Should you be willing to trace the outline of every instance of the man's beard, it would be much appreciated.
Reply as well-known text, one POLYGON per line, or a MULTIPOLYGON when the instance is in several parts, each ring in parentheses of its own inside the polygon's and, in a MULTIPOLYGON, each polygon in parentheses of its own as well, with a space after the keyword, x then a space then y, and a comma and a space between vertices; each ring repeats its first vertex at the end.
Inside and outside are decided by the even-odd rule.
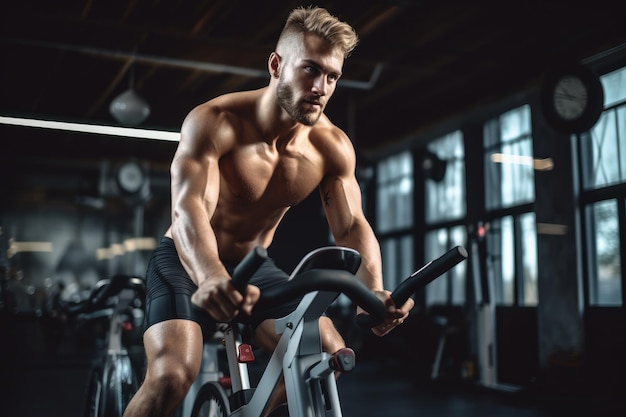
POLYGON ((305 112, 302 107, 299 106, 299 102, 294 101, 294 95, 293 90, 286 82, 279 81, 277 89, 277 97, 279 105, 296 121, 305 125, 310 126, 314 126, 321 116, 322 112, 321 110, 317 112, 305 112))

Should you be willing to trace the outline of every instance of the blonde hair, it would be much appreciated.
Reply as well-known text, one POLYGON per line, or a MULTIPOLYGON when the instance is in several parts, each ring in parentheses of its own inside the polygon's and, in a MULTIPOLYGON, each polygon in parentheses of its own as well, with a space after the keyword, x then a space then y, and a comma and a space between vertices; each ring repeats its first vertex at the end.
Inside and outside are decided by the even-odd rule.
POLYGON ((358 43, 359 39, 355 31, 351 26, 332 15, 325 9, 317 7, 310 7, 308 8, 300 7, 292 10, 280 35, 278 43, 280 45, 282 41, 294 34, 300 34, 313 33, 325 40, 331 45, 340 49, 343 53, 346 59, 358 43))

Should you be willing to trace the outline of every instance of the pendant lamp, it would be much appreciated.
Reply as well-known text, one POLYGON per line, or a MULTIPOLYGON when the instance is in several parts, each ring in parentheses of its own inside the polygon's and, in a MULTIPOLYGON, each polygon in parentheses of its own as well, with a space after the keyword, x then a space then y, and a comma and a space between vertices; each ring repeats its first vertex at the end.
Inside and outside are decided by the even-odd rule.
POLYGON ((118 96, 110 103, 109 110, 111 114, 118 123, 127 126, 137 126, 144 122, 150 114, 150 107, 148 103, 134 91, 133 85, 134 79, 134 63, 131 69, 129 89, 118 96))

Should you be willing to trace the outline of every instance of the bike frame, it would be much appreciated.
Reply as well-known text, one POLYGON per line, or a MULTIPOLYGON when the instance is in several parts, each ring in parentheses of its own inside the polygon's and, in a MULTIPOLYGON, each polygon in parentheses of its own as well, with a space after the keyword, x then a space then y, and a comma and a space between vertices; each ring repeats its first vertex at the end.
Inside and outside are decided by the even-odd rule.
MULTIPOLYGON (((286 317, 276 321, 276 332, 282 335, 263 372, 261 378, 248 403, 231 412, 231 417, 258 417, 262 415, 280 378, 284 375, 290 416, 296 417, 313 416, 341 417, 341 411, 334 373, 329 364, 330 355, 322 351, 319 327, 319 319, 339 294, 319 291, 306 295, 293 313, 286 317)), ((237 361, 237 353, 242 340, 237 327, 228 326, 224 331, 233 395, 250 388, 248 375, 247 364, 237 361)))
MULTIPOLYGON (((289 415, 293 417, 342 417, 334 370, 330 366, 331 355, 322 351, 319 323, 319 319, 338 296, 339 292, 316 291, 305 294, 295 311, 283 318, 277 319, 275 325, 276 333, 281 335, 279 342, 264 368, 258 384, 255 388, 251 387, 247 363, 239 362, 239 350, 243 342, 239 324, 221 323, 216 328, 223 336, 223 341, 226 351, 232 394, 225 401, 233 409, 230 413, 230 417, 260 417, 267 406, 275 388, 283 375, 285 380, 289 415)), ((204 342, 203 361, 200 373, 184 400, 181 415, 185 417, 190 417, 197 394, 204 384, 217 382, 222 375, 217 366, 218 344, 211 341, 204 342)), ((333 253, 341 258, 360 257, 357 251, 348 248, 332 246, 316 249, 305 256, 291 274, 290 279, 297 279, 298 274, 308 269, 315 267, 319 260, 333 253)), ((356 265, 344 267, 353 268, 356 273, 356 265)), ((346 262, 349 266, 354 260, 346 262)))
MULTIPOLYGON (((225 405, 224 414, 230 417, 258 417, 262 416, 281 377, 284 375, 289 417, 342 417, 342 412, 335 377, 335 371, 350 371, 354 366, 354 352, 347 348, 330 355, 322 351, 319 319, 342 291, 364 308, 371 309, 370 315, 357 315, 357 323, 362 327, 373 327, 385 318, 384 305, 354 276, 360 262, 359 252, 344 247, 332 246, 315 250, 306 255, 291 275, 290 280, 302 280, 290 282, 282 296, 304 295, 295 311, 275 322, 276 333, 281 335, 278 343, 262 373, 258 386, 253 389, 250 384, 246 358, 240 357, 240 350, 252 349, 249 345, 243 345, 239 324, 218 324, 218 330, 223 332, 231 381, 232 394, 228 397, 218 379, 205 379, 194 392, 198 393, 206 384, 216 388, 209 395, 225 405), (305 277, 310 268, 312 274, 305 277)), ((390 296, 397 305, 403 305, 411 295, 467 257, 467 253, 464 248, 457 246, 413 273, 399 284, 390 296)), ((198 410, 208 400, 200 398, 195 405, 195 394, 189 393, 190 401, 185 399, 184 404, 198 410)), ((264 293, 268 300, 279 303, 282 298, 270 289, 264 293)), ((248 272, 250 263, 246 258, 241 263, 248 272)), ((241 286, 236 270, 232 280, 241 286)), ((213 354, 211 360, 217 364, 217 354, 213 354)), ((188 411, 184 411, 183 417, 189 417, 188 411)))
POLYGON ((124 289, 120 293, 111 318, 109 327, 107 349, 104 357, 103 376, 103 389, 108 389, 113 391, 111 396, 105 394, 101 397, 104 401, 101 409, 104 416, 113 415, 122 415, 127 404, 138 388, 137 377, 135 373, 127 350, 122 341, 123 324, 125 323, 124 314, 127 310, 136 296, 135 291, 131 289, 124 289))
MULTIPOLYGON (((130 277, 125 284, 125 288, 121 288, 113 295, 103 297, 98 302, 105 302, 110 297, 115 297, 113 306, 108 308, 98 308, 92 312, 78 313, 77 317, 87 321, 102 317, 108 317, 109 322, 108 331, 106 335, 106 345, 99 354, 92 368, 89 385, 87 402, 85 411, 87 416, 108 417, 118 417, 122 415, 126 406, 138 388, 138 380, 128 351, 123 341, 124 324, 127 320, 126 315, 129 311, 133 302, 138 296, 138 290, 143 293, 143 283, 141 279, 130 277)), ((96 294, 97 290, 107 285, 111 285, 111 280, 105 280, 98 284, 92 294, 96 294)), ((89 302, 84 306, 94 305, 98 304, 89 302)))

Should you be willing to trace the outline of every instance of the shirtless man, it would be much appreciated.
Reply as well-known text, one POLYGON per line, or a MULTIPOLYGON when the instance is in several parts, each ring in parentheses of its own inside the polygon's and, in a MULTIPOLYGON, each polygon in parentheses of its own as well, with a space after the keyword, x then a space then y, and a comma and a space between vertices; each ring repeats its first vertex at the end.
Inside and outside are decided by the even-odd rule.
MULTIPOLYGON (((148 362, 145 381, 126 410, 125 417, 172 415, 198 374, 202 355, 202 321, 191 308, 191 302, 209 312, 213 319, 223 322, 236 318, 254 325, 255 344, 273 351, 278 340, 273 320, 294 311, 296 303, 275 307, 265 311, 252 310, 264 287, 285 281, 289 277, 268 259, 251 280, 244 298, 231 284, 230 275, 235 265, 255 246, 268 247, 281 220, 290 207, 301 202, 318 187, 335 244, 356 249, 363 257, 356 276, 388 306, 387 319, 372 331, 381 337, 404 321, 413 305, 411 298, 404 306, 396 306, 383 286, 380 247, 362 211, 360 189, 355 176, 356 156, 349 137, 326 117, 324 110, 342 73, 343 62, 359 41, 354 30, 321 8, 299 8, 292 12, 268 61, 269 85, 259 90, 234 93, 215 98, 193 109, 183 123, 180 142, 171 166, 172 192, 172 224, 154 253, 148 268, 147 326, 143 337, 148 362)), ((324 350, 331 354, 346 345, 328 317, 320 321, 324 350)), ((284 391, 277 390, 275 405, 285 401, 284 391)))

